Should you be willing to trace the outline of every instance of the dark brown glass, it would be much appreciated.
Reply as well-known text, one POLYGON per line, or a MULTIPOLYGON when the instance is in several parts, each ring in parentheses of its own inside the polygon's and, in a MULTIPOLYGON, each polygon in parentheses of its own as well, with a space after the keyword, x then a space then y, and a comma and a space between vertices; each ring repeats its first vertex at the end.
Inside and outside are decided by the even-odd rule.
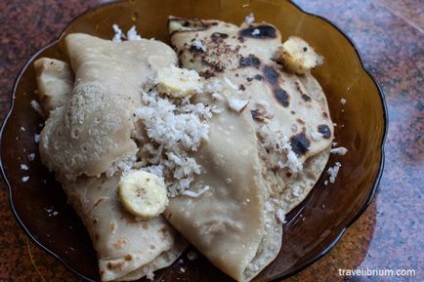
MULTIPOLYGON (((266 0, 241 1, 157 0, 134 1, 130 0, 100 6, 80 16, 70 23, 61 37, 57 41, 41 50, 30 59, 17 78, 14 90, 12 110, 3 125, 1 136, 1 167, 4 178, 10 190, 10 205, 16 218, 27 233, 38 245, 57 258, 80 277, 89 280, 98 280, 98 274, 96 257, 87 233, 81 222, 67 202, 64 193, 49 171, 41 164, 34 138, 42 129, 43 119, 31 106, 31 101, 35 99, 36 80, 32 64, 35 59, 46 56, 67 60, 62 40, 64 35, 74 32, 83 32, 109 39, 113 36, 112 24, 117 23, 124 31, 134 25, 143 37, 152 37, 167 42, 167 19, 169 15, 190 18, 214 18, 236 23, 242 23, 246 15, 253 12, 257 21, 266 21, 277 26, 282 34, 283 40, 292 35, 300 36, 309 42, 325 57, 325 64, 313 71, 326 92, 333 121, 337 124, 335 134, 335 142, 349 150, 345 156, 332 155, 327 166, 332 166, 337 160, 343 163, 335 184, 323 185, 328 176, 323 175, 305 201, 287 216, 287 222, 284 226, 283 246, 277 259, 258 276, 256 281, 271 281, 289 276, 299 271, 324 255, 336 244, 348 226, 354 222, 366 208, 374 195, 381 176, 384 159, 383 147, 387 126, 387 114, 383 94, 377 83, 364 68, 353 44, 340 30, 323 18, 303 12, 289 1, 266 0), (22 170, 19 164, 30 162, 29 171, 22 170), (35 160, 28 162, 28 156, 35 152, 35 160), (21 181, 24 176, 30 176, 27 182, 21 181), (347 100, 345 104, 341 103, 342 98, 347 100)), ((155 281, 232 281, 201 257, 191 262, 183 255, 183 260, 166 269, 157 272, 155 281)))

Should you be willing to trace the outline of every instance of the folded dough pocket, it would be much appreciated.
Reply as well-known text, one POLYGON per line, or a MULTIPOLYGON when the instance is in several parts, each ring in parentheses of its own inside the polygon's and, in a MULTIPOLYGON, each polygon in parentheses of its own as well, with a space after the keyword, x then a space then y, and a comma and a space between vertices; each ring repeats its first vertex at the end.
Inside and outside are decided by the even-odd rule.
POLYGON ((175 64, 176 60, 174 52, 166 45, 157 41, 150 40, 116 43, 84 34, 69 34, 65 40, 68 54, 72 68, 75 74, 75 80, 71 97, 66 104, 52 112, 41 134, 40 147, 40 152, 43 162, 52 170, 61 176, 71 180, 83 174, 89 176, 98 176, 112 166, 136 154, 137 150, 136 143, 130 138, 134 131, 134 117, 136 110, 141 104, 141 87, 157 69, 175 64))
MULTIPOLYGON (((203 143, 199 150, 190 154, 202 167, 201 175, 196 176, 189 190, 171 199, 165 215, 174 227, 179 231, 203 254, 222 271, 239 281, 249 281, 274 259, 280 250, 282 237, 282 224, 275 215, 268 207, 273 206, 273 200, 268 192, 267 184, 264 180, 262 173, 262 168, 258 153, 257 138, 251 117, 248 111, 237 113, 229 109, 228 105, 219 101, 209 102, 217 107, 218 113, 214 114, 209 123, 210 129, 208 141, 203 143)), ((223 101, 232 90, 227 88, 219 92, 223 101)))
POLYGON ((296 75, 274 60, 276 53, 283 45, 280 33, 273 25, 266 23, 244 23, 240 26, 217 20, 191 20, 171 17, 169 21, 169 31, 171 44, 178 51, 179 59, 183 67, 198 71, 202 76, 218 78, 234 89, 238 100, 248 101, 245 110, 250 112, 258 140, 258 149, 265 176, 272 193, 282 201, 281 208, 287 213, 305 198, 320 176, 328 160, 333 139, 333 124, 331 120, 326 98, 321 87, 307 69, 303 75, 296 75))
POLYGON ((186 246, 185 240, 180 237, 162 215, 148 220, 138 220, 124 209, 118 198, 118 185, 121 174, 133 166, 138 149, 136 143, 132 138, 135 128, 135 111, 142 106, 141 95, 142 87, 158 69, 176 64, 176 54, 165 44, 151 40, 117 43, 82 34, 69 34, 65 40, 72 71, 65 62, 44 58, 40 59, 35 65, 39 82, 39 97, 49 97, 43 105, 50 114, 42 131, 39 148, 43 163, 55 174, 68 196, 69 201, 82 220, 88 231, 97 254, 101 281, 122 280, 135 280, 145 276, 152 276, 154 270, 165 267, 174 262, 186 246), (67 74, 73 71, 76 81, 69 82, 67 74), (52 61, 62 68, 45 67, 52 61))

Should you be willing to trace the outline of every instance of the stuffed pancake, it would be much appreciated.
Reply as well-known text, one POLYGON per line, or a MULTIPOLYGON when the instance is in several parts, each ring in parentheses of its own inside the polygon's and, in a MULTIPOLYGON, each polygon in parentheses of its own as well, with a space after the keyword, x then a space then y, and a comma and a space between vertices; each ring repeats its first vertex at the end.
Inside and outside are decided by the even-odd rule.
POLYGON ((283 45, 281 35, 275 27, 266 23, 244 23, 240 26, 216 20, 187 20, 170 17, 169 28, 171 43, 179 55, 179 60, 183 67, 196 70, 205 78, 214 77, 233 88, 237 96, 230 97, 229 103, 245 103, 245 110, 251 113, 258 141, 258 151, 264 168, 263 173, 269 185, 271 194, 278 194, 282 202, 282 209, 287 213, 303 200, 312 188, 321 174, 328 160, 333 138, 333 124, 331 120, 326 98, 321 87, 314 77, 307 71, 301 75, 288 71, 274 60, 283 45))
POLYGON ((151 277, 154 270, 166 267, 176 260, 186 246, 186 241, 177 234, 162 215, 146 220, 141 220, 127 212, 119 201, 117 192, 121 176, 133 167, 137 159, 138 148, 136 143, 139 129, 134 118, 136 110, 142 105, 140 93, 143 85, 157 69, 175 64, 176 60, 174 52, 166 45, 156 41, 144 40, 136 42, 115 43, 84 34, 71 34, 66 37, 66 45, 70 64, 50 58, 41 58, 35 64, 38 80, 40 100, 48 118, 41 134, 39 150, 44 164, 55 173, 56 178, 61 182, 70 202, 87 228, 97 253, 100 277, 102 281, 120 280, 135 280, 145 276, 151 277))

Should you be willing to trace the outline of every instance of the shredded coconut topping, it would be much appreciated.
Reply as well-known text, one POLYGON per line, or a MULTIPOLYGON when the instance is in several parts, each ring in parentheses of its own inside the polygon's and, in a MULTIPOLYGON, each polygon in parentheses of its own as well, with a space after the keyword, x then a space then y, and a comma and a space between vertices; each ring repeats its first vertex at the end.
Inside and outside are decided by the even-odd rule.
POLYGON ((201 103, 192 104, 188 98, 174 100, 168 97, 161 97, 157 91, 154 89, 148 92, 143 92, 142 99, 145 106, 138 109, 136 115, 142 123, 150 142, 144 143, 140 150, 140 154, 144 162, 142 169, 164 178, 167 184, 169 197, 173 197, 186 191, 194 180, 194 176, 201 173, 201 167, 194 158, 188 156, 188 152, 197 150, 200 145, 203 141, 208 140, 209 126, 208 121, 212 115, 211 108, 201 103))
POLYGON ((44 113, 40 104, 35 100, 31 100, 31 105, 34 110, 43 117, 44 115, 44 113))
POLYGON ((135 26, 133 26, 127 31, 126 35, 125 35, 117 24, 113 24, 112 26, 114 33, 114 35, 111 41, 119 43, 125 40, 130 41, 136 41, 141 40, 141 38, 138 34, 135 26))
POLYGON ((329 168, 328 168, 327 172, 329 176, 329 182, 331 183, 335 183, 336 178, 339 172, 341 165, 341 163, 340 162, 336 162, 334 166, 329 168))
POLYGON ((345 155, 348 151, 348 149, 344 147, 339 147, 335 148, 332 148, 331 151, 332 154, 345 155))
POLYGON ((293 151, 290 143, 288 138, 281 133, 283 132, 271 130, 267 125, 263 125, 258 128, 258 134, 264 148, 271 153, 268 157, 269 157, 270 167, 288 168, 290 172, 294 173, 298 173, 303 169, 303 165, 293 151))
POLYGON ((24 164, 20 164, 20 169, 23 170, 29 170, 29 169, 28 165, 24 164))
POLYGON ((228 105, 230 109, 237 113, 240 113, 245 109, 249 102, 249 100, 234 98, 230 97, 229 99, 228 97, 228 105))
POLYGON ((254 14, 252 13, 251 13, 245 17, 245 23, 248 25, 252 24, 255 20, 254 14))
POLYGON ((184 195, 191 197, 196 198, 200 196, 205 193, 205 192, 209 190, 209 186, 206 186, 204 187, 198 191, 186 190, 181 194, 184 195))

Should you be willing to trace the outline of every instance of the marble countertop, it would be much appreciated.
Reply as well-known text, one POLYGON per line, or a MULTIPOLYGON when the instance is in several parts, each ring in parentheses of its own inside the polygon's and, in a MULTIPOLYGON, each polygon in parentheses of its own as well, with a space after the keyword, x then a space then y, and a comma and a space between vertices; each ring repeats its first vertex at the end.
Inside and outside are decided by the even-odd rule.
MULTIPOLYGON (((306 11, 325 17, 342 29, 354 42, 366 67, 381 84, 388 105, 389 127, 385 150, 386 164, 377 195, 363 215, 351 226, 332 250, 321 259, 286 281, 424 281, 424 139, 424 85, 423 81, 424 63, 424 6, 422 0, 359 0, 343 1, 295 0, 296 4, 306 11), (414 270, 415 277, 351 277, 344 275, 339 271, 352 269, 401 270, 414 270)), ((68 22, 80 13, 105 1, 98 0, 76 1, 45 0, 41 1, 15 0, 0 2, 0 121, 4 121, 11 104, 11 92, 15 78, 31 55, 58 37, 68 22)), ((43 251, 30 240, 16 221, 10 210, 6 186, 1 182, 0 194, 0 281, 78 281, 77 277, 69 271, 57 260, 43 251)))

